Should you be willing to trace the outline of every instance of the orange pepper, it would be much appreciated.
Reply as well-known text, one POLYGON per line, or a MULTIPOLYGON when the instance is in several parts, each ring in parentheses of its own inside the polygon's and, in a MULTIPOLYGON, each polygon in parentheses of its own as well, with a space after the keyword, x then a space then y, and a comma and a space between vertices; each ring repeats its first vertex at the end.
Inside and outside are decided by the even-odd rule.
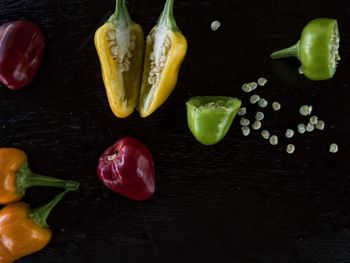
POLYGON ((68 181, 59 179, 52 177, 44 176, 33 173, 29 168, 27 160, 27 155, 22 151, 18 149, 12 148, 0 148, 0 204, 7 204, 12 202, 19 201, 24 195, 26 189, 35 186, 52 186, 72 190, 77 190, 79 183, 74 181, 68 181))
POLYGON ((28 204, 21 202, 13 203, 6 206, 0 210, 0 263, 11 263, 20 258, 38 251, 44 248, 48 244, 52 237, 52 233, 48 226, 46 221, 48 216, 57 203, 58 203, 69 190, 67 190, 56 196, 50 203, 31 211, 28 204))

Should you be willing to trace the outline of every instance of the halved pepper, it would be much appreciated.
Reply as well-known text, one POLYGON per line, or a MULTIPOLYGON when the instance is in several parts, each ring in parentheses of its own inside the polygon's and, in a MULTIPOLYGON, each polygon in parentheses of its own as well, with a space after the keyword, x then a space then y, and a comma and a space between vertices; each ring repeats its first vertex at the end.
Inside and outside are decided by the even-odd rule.
POLYGON ((224 138, 241 106, 241 101, 236 98, 221 96, 200 96, 191 98, 186 102, 187 112, 187 120, 190 131, 199 142, 205 145, 212 145, 217 143, 224 138))
POLYGON ((120 118, 124 118, 130 115, 134 110, 138 103, 139 93, 141 82, 143 64, 144 48, 144 35, 141 26, 132 21, 130 17, 124 0, 116 0, 116 8, 114 13, 103 26, 97 29, 95 33, 94 41, 101 65, 102 75, 110 107, 113 113, 120 118))
POLYGON ((72 190, 76 190, 79 186, 79 182, 68 180, 62 180, 57 178, 40 175, 33 173, 29 168, 26 154, 21 150, 14 148, 0 148, 0 204, 6 204, 20 200, 24 196, 26 189, 35 186, 49 186, 72 190))
POLYGON ((174 0, 166 0, 166 3, 161 15, 156 26, 151 30, 146 40, 146 47, 141 91, 138 109, 141 117, 146 117, 151 114, 165 102, 172 92, 177 82, 179 69, 187 51, 187 41, 186 39, 177 26, 173 13, 173 6, 174 0))

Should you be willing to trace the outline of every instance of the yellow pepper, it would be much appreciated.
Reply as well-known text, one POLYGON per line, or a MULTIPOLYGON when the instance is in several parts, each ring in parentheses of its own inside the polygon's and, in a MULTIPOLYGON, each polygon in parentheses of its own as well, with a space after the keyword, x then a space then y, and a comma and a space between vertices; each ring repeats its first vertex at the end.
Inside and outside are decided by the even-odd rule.
POLYGON ((147 37, 141 91, 138 110, 142 118, 150 115, 166 101, 175 87, 177 81, 179 69, 187 51, 187 43, 186 39, 177 26, 173 13, 173 6, 174 0, 166 0, 166 3, 161 15, 156 26, 152 29, 147 37))
POLYGON ((116 8, 114 14, 109 18, 107 22, 96 31, 94 39, 95 45, 101 66, 103 80, 105 87, 110 107, 113 113, 120 118, 124 118, 130 115, 134 110, 137 105, 141 83, 143 63, 144 39, 144 35, 141 26, 132 21, 125 4, 125 0, 116 0, 116 8))

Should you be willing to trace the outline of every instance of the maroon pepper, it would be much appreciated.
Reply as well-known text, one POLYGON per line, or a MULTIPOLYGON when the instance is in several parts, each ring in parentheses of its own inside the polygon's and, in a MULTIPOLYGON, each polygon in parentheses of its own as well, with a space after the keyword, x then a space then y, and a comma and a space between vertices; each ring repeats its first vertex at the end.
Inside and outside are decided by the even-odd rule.
POLYGON ((125 137, 120 139, 112 146, 105 150, 98 162, 97 172, 100 179, 103 183, 105 185, 113 191, 132 199, 137 200, 144 200, 150 198, 153 194, 155 190, 155 174, 153 158, 151 154, 144 144, 133 138, 129 137, 125 137))
POLYGON ((0 81, 9 88, 13 90, 19 89, 25 87, 32 81, 38 70, 42 61, 45 44, 45 39, 41 30, 37 25, 27 21, 16 21, 4 24, 0 28, 0 81))

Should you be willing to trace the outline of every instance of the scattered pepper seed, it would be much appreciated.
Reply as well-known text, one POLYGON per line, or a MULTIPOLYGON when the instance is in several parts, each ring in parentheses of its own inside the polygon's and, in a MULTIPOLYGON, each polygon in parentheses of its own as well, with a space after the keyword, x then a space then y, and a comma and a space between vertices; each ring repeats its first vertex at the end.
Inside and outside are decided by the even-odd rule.
POLYGON ((336 143, 332 143, 329 148, 329 152, 334 153, 338 152, 338 145, 336 143))
POLYGON ((303 71, 302 67, 298 67, 300 68, 298 70, 299 74, 304 74, 303 71))
POLYGON ((265 139, 269 139, 270 135, 270 132, 267 130, 263 130, 261 133, 262 137, 265 139))
POLYGON ((285 133, 286 138, 292 138, 294 135, 294 131, 291 129, 287 129, 285 133))
POLYGON ((318 120, 318 121, 315 126, 316 128, 316 129, 320 130, 324 130, 325 126, 325 122, 322 120, 318 120))
POLYGON ((214 31, 218 30, 221 25, 220 21, 216 20, 211 23, 211 27, 212 31, 214 31))
POLYGON ((295 150, 295 145, 293 144, 288 144, 286 148, 286 152, 289 154, 292 154, 295 150))
POLYGON ((244 116, 246 113, 246 107, 241 107, 238 113, 239 116, 244 116))
POLYGON ((306 131, 311 132, 315 129, 315 126, 309 122, 306 127, 306 131))
POLYGON ((244 136, 248 136, 250 132, 250 128, 245 126, 246 127, 242 127, 242 129, 241 127, 242 133, 244 136))
POLYGON ((302 116, 306 116, 309 115, 309 107, 308 105, 304 105, 300 107, 299 112, 302 116))
POLYGON ((256 120, 257 121, 254 121, 253 125, 252 123, 252 128, 255 130, 259 130, 261 127, 262 126, 260 121, 256 120))
POLYGON ((251 96, 250 99, 250 103, 253 104, 257 103, 260 99, 260 96, 255 94, 251 96))
POLYGON ((318 117, 315 115, 312 116, 312 118, 311 116, 309 120, 312 125, 316 125, 318 122, 318 117))
POLYGON ((241 126, 248 126, 250 123, 249 119, 247 119, 243 117, 242 117, 240 121, 241 126))
POLYGON ((262 121, 264 118, 264 113, 259 111, 258 111, 255 116, 255 119, 258 121, 262 121))
POLYGON ((260 77, 257 81, 257 82, 259 86, 263 86, 267 83, 267 79, 263 78, 265 77, 260 77))
POLYGON ((272 105, 273 110, 276 111, 280 110, 281 108, 281 104, 277 102, 273 102, 272 105))
POLYGON ((267 107, 268 103, 267 100, 263 99, 265 98, 260 98, 259 102, 258 100, 258 106, 262 108, 263 108, 267 107))
POLYGON ((269 139, 269 143, 272 145, 277 145, 278 143, 278 137, 276 135, 272 135, 269 139))
POLYGON ((251 87, 249 83, 246 83, 242 85, 242 90, 246 93, 250 93, 252 91, 251 87))
POLYGON ((305 124, 301 123, 299 125, 298 123, 297 129, 298 127, 298 132, 301 134, 305 133, 306 129, 306 128, 305 124))
POLYGON ((252 91, 256 89, 258 85, 257 84, 256 82, 252 82, 250 83, 251 89, 252 91))

